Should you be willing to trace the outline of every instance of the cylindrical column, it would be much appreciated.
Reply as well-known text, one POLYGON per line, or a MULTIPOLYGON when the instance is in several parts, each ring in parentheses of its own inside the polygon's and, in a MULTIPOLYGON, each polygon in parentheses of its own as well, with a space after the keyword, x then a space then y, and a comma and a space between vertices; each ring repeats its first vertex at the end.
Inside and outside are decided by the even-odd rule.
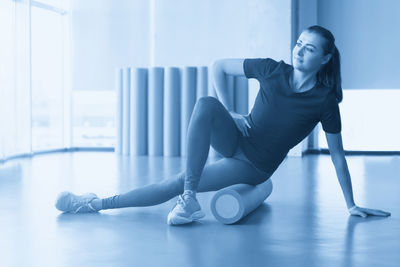
POLYGON ((196 67, 184 67, 182 75, 182 101, 181 124, 181 156, 186 156, 186 140, 187 130, 193 109, 195 104, 196 98, 196 67))
POLYGON ((149 74, 149 81, 148 104, 148 140, 149 156, 163 156, 163 98, 164 76, 164 68, 160 67, 151 67, 149 74))
POLYGON ((116 138, 115 151, 118 155, 122 153, 122 99, 123 77, 123 69, 119 68, 115 70, 115 81, 116 103, 116 115, 115 119, 116 131, 116 138))
POLYGON ((273 188, 271 178, 266 181, 256 186, 245 184, 236 184, 220 190, 214 195, 211 201, 211 210, 216 219, 222 223, 227 224, 232 224, 238 221, 260 206, 271 193, 273 188))
POLYGON ((148 76, 148 70, 144 68, 131 68, 131 91, 130 126, 131 124, 130 133, 130 155, 139 156, 148 154, 148 149, 147 145, 148 141, 147 137, 148 133, 147 134, 148 108, 147 102, 148 76))
POLYGON ((215 90, 213 82, 213 78, 212 71, 211 73, 212 68, 208 68, 208 95, 217 98, 216 90, 215 90))
POLYGON ((234 97, 235 95, 234 104, 234 109, 236 113, 243 114, 243 115, 248 114, 248 82, 247 78, 239 76, 235 76, 234 81, 234 97))
POLYGON ((180 95, 181 88, 180 79, 180 69, 176 67, 168 67, 165 72, 165 79, 164 102, 164 156, 180 156, 180 95))
POLYGON ((197 100, 201 98, 201 97, 208 96, 208 69, 206 66, 202 66, 197 68, 197 89, 196 98, 197 100))
POLYGON ((129 155, 130 145, 130 90, 130 68, 124 68, 123 71, 123 80, 122 101, 122 154, 125 155, 129 155))
POLYGON ((229 108, 229 111, 234 111, 234 106, 235 100, 234 102, 235 97, 234 84, 234 76, 232 75, 226 75, 227 89, 228 105, 230 105, 226 108, 229 108))

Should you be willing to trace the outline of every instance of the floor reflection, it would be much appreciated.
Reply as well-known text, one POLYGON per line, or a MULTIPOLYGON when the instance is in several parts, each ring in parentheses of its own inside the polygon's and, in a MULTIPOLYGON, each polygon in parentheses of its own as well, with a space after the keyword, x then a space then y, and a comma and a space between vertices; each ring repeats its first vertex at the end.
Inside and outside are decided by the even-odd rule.
POLYGON ((310 155, 302 158, 288 158, 271 178, 274 185, 273 193, 260 207, 234 225, 222 225, 213 217, 209 206, 213 193, 198 194, 199 200, 207 216, 200 221, 183 227, 171 227, 166 224, 167 214, 174 204, 174 200, 157 206, 144 208, 129 208, 103 211, 98 213, 76 215, 59 213, 54 207, 55 195, 62 190, 71 190, 75 192, 95 192, 104 197, 128 191, 134 187, 153 182, 178 173, 183 169, 185 161, 181 158, 143 157, 121 157, 111 153, 61 153, 54 155, 47 155, 18 161, 19 167, 5 175, 0 172, 0 204, 2 215, 0 221, 2 260, 2 266, 205 266, 355 266, 396 266, 400 260, 400 222, 396 214, 400 212, 398 190, 400 181, 394 172, 398 166, 394 160, 370 157, 348 157, 350 171, 354 170, 354 188, 363 203, 372 208, 380 208, 393 212, 390 218, 361 218, 348 215, 332 163, 329 156, 310 155))

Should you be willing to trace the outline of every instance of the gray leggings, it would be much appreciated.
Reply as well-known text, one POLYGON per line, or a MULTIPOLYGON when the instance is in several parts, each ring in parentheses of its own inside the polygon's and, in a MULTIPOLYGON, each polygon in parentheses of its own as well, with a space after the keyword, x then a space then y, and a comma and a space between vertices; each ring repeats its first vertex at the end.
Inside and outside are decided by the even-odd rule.
POLYGON ((210 97, 203 97, 197 101, 189 125, 187 137, 187 151, 186 170, 169 179, 165 179, 159 182, 134 189, 126 193, 103 199, 102 202, 103 209, 130 207, 150 206, 159 204, 165 202, 182 193, 186 189, 193 190, 200 192, 215 191, 234 184, 243 183, 255 185, 260 183, 269 178, 272 174, 257 169, 246 157, 241 150, 238 144, 239 135, 241 134, 228 111, 216 98, 210 97), (210 164, 205 165, 208 156, 210 145, 223 156, 223 158, 210 164))

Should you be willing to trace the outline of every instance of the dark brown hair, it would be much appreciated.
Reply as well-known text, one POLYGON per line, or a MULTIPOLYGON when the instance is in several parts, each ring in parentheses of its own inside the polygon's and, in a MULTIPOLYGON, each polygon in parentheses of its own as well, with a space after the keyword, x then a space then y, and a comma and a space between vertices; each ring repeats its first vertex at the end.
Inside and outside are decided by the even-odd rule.
POLYGON ((317 76, 318 81, 327 87, 332 88, 335 92, 336 98, 338 103, 342 102, 343 96, 341 82, 340 59, 340 54, 335 44, 335 39, 333 35, 330 31, 323 27, 316 25, 306 28, 306 31, 317 34, 326 40, 323 47, 325 54, 331 54, 331 59, 318 71, 317 76))

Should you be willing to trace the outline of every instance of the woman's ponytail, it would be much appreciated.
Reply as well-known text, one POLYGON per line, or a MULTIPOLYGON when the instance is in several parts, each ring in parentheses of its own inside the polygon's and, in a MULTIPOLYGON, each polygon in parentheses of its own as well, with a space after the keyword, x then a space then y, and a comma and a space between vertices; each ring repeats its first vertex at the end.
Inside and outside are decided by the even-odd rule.
POLYGON ((307 29, 307 31, 319 34, 321 36, 326 40, 324 48, 326 54, 331 54, 331 59, 321 68, 317 74, 317 80, 325 86, 334 90, 337 101, 339 103, 342 101, 343 97, 341 82, 341 73, 340 54, 335 44, 335 39, 332 33, 328 30, 320 26, 312 26, 307 29))

